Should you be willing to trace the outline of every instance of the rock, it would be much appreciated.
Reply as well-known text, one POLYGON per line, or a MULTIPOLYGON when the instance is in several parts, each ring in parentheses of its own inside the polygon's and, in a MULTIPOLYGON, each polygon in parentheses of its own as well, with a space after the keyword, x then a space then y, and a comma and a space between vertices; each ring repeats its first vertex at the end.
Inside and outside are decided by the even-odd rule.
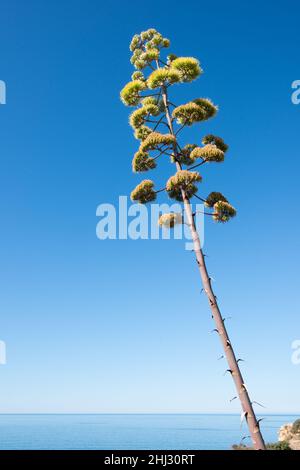
POLYGON ((300 437, 292 437, 294 438, 290 439, 289 444, 292 450, 300 450, 300 437))
POLYGON ((280 427, 278 438, 280 442, 284 441, 288 442, 288 443, 292 450, 300 450, 300 420, 297 420, 293 423, 289 423, 280 427))
POLYGON ((293 424, 292 423, 288 423, 288 424, 281 426, 279 432, 279 436, 278 440, 281 441, 289 441, 292 437, 293 436, 292 429, 293 424))

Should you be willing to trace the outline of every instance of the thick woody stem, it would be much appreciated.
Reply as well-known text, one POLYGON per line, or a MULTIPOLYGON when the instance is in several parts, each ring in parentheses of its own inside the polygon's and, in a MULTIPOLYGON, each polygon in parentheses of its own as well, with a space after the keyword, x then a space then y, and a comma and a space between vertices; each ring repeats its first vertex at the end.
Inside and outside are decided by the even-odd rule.
MULTIPOLYGON (((231 375, 233 379, 245 418, 247 422, 254 447, 257 450, 265 450, 266 448, 254 410, 246 387, 230 340, 214 293, 211 284, 211 279, 208 273, 198 233, 195 224, 190 202, 183 188, 181 191, 184 205, 187 222, 190 228, 197 262, 204 290, 208 299, 213 318, 221 341, 228 364, 231 375)), ((175 136, 173 125, 169 109, 167 91, 167 87, 162 87, 162 98, 164 103, 166 118, 169 125, 171 134, 175 136)), ((176 142, 174 145, 174 154, 178 156, 178 146, 176 142)), ((180 163, 177 161, 175 162, 177 171, 180 171, 182 168, 180 163)))

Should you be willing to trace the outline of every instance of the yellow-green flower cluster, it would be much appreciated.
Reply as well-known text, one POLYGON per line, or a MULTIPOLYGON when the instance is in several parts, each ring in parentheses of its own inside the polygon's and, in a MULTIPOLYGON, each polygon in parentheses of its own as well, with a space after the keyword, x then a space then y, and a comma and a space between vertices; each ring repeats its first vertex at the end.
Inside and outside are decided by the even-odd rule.
POLYGON ((180 213, 168 213, 161 215, 158 221, 159 226, 163 226, 167 228, 172 228, 177 224, 182 224, 183 220, 182 214, 180 213))
POLYGON ((224 153, 228 150, 228 146, 221 137, 216 136, 211 134, 207 134, 202 140, 202 142, 205 146, 205 144, 210 144, 217 145, 215 146, 224 152, 224 153))
POLYGON ((157 116, 161 111, 161 103, 158 101, 153 97, 150 96, 145 98, 141 101, 142 106, 145 108, 148 113, 154 116, 157 116))
POLYGON ((213 209, 214 207, 213 219, 218 222, 222 222, 222 223, 226 222, 231 218, 232 218, 237 215, 236 214, 236 209, 227 202, 223 201, 219 201, 214 204, 213 209))
POLYGON ((134 80, 139 80, 144 81, 146 80, 144 76, 143 72, 139 71, 135 71, 131 76, 131 78, 134 82, 134 80))
POLYGON ((224 152, 221 150, 215 145, 211 144, 208 144, 203 147, 196 147, 191 153, 190 158, 195 159, 200 158, 207 162, 220 162, 224 161, 224 152))
POLYGON ((181 190, 183 189, 185 192, 187 197, 190 198, 197 192, 198 188, 194 183, 197 182, 201 182, 202 178, 198 172, 191 172, 187 170, 179 170, 174 176, 170 177, 166 185, 166 189, 170 197, 179 201, 183 201, 181 190))
MULTIPOLYGON (((205 162, 223 162, 228 146, 220 137, 210 134, 206 135, 202 140, 202 146, 187 144, 175 155, 176 137, 171 134, 163 134, 152 129, 146 125, 149 116, 158 116, 165 111, 165 106, 161 99, 157 99, 153 96, 143 97, 141 92, 147 89, 152 90, 180 82, 190 82, 194 80, 203 72, 198 60, 192 57, 178 57, 173 54, 168 55, 166 66, 153 70, 147 79, 141 70, 148 66, 152 67, 151 61, 155 61, 158 66, 161 47, 169 47, 169 41, 153 28, 133 36, 130 46, 132 53, 131 61, 137 70, 132 75, 132 80, 121 91, 121 100, 128 106, 141 106, 131 113, 129 120, 130 124, 134 130, 135 137, 141 141, 139 150, 135 153, 132 163, 133 172, 144 172, 156 168, 156 160, 149 155, 150 151, 171 148, 173 152, 171 160, 190 167, 199 157, 205 162)), ((189 126, 196 122, 206 121, 216 115, 218 108, 208 98, 198 98, 173 109, 172 117, 178 124, 189 126)), ((203 181, 199 173, 186 170, 180 170, 167 181, 166 188, 168 196, 179 201, 183 200, 182 191, 184 191, 187 198, 191 198, 198 190, 197 183, 203 181)), ((210 192, 205 201, 206 206, 213 209, 212 218, 218 222, 226 222, 236 215, 236 211, 221 192, 210 192)), ((131 193, 131 199, 143 204, 156 200, 156 194, 153 181, 144 179, 131 193)), ((183 218, 181 213, 162 214, 158 222, 160 226, 172 228, 177 224, 183 223, 183 218)))
POLYGON ((132 52, 138 48, 139 48, 140 44, 140 36, 137 34, 135 34, 132 39, 129 47, 131 52, 132 52))
POLYGON ((132 112, 129 118, 129 122, 130 126, 134 129, 136 129, 143 125, 145 121, 145 119, 148 114, 147 110, 143 107, 141 107, 132 112))
POLYGON ((148 115, 157 116, 160 112, 160 110, 155 99, 150 97, 148 98, 149 97, 145 98, 141 101, 142 107, 137 109, 130 114, 129 122, 131 126, 133 129, 137 129, 143 125, 144 125, 146 119, 148 115))
POLYGON ((153 132, 151 128, 145 125, 143 125, 141 126, 135 130, 134 135, 135 138, 139 140, 144 141, 148 136, 150 134, 153 132))
POLYGON ((178 58, 177 57, 175 54, 169 54, 167 57, 167 65, 170 65, 172 62, 173 61, 178 58))
POLYGON ((136 69, 141 70, 147 66, 147 61, 142 59, 142 56, 145 57, 144 54, 145 54, 142 48, 138 48, 136 49, 135 49, 130 60, 130 62, 134 65, 136 69))
POLYGON ((156 164, 155 160, 152 157, 151 158, 147 152, 137 151, 134 156, 132 163, 132 167, 134 172, 144 172, 155 168, 156 164))
POLYGON ((199 106, 192 102, 182 105, 179 106, 174 109, 172 113, 172 117, 176 119, 178 124, 184 125, 188 125, 189 126, 196 122, 203 120, 203 112, 201 108, 199 106))
POLYGON ((195 160, 191 158, 191 153, 193 149, 197 147, 197 145, 195 144, 186 144, 181 150, 181 151, 176 157, 173 155, 171 159, 171 160, 173 163, 177 161, 180 163, 188 166, 194 163, 195 160))
POLYGON ((146 97, 142 99, 141 104, 143 106, 153 105, 157 106, 158 104, 158 103, 157 99, 153 96, 146 96, 146 97))
POLYGON ((134 35, 130 45, 130 49, 132 52, 131 62, 136 68, 140 70, 146 67, 150 63, 154 60, 158 60, 160 53, 160 49, 163 47, 169 47, 170 41, 166 38, 165 38, 158 32, 152 28, 139 34, 134 35))
POLYGON ((166 145, 170 146, 171 145, 175 143, 176 143, 176 139, 173 135, 169 134, 162 134, 158 132, 153 132, 141 143, 140 148, 140 150, 144 151, 148 151, 157 149, 159 146, 166 145))
POLYGON ((198 98, 192 101, 204 110, 203 111, 203 112, 205 116, 205 120, 206 120, 215 116, 218 110, 218 107, 212 103, 212 101, 208 98, 198 98))
POLYGON ((139 80, 133 80, 125 85, 123 89, 121 91, 120 96, 123 103, 128 106, 134 106, 138 105, 141 98, 140 93, 141 91, 145 90, 146 86, 146 85, 143 81, 139 80))
POLYGON ((142 50, 144 49, 136 49, 133 54, 131 59, 131 63, 139 70, 140 70, 146 67, 150 62, 154 60, 158 60, 160 54, 159 49, 155 48, 151 49, 149 49, 145 51, 142 50))
POLYGON ((142 204, 153 201, 156 199, 156 194, 153 188, 155 186, 154 185, 153 181, 149 180, 143 180, 131 193, 131 200, 133 201, 137 201, 142 204))
POLYGON ((191 126, 194 122, 199 122, 207 120, 215 115, 217 111, 217 107, 209 100, 204 98, 199 98, 188 103, 177 107, 173 110, 172 117, 176 119, 178 124, 191 126))
POLYGON ((180 81, 180 74, 178 71, 170 69, 164 68, 157 68, 159 69, 153 71, 148 78, 147 83, 147 84, 150 89, 154 89, 166 85, 175 83, 180 81))
POLYGON ((205 205, 208 207, 212 208, 214 205, 216 203, 220 201, 224 202, 228 202, 228 201, 222 193, 218 192, 211 192, 207 197, 205 201, 205 205))
POLYGON ((178 57, 171 61, 171 68, 177 70, 180 74, 180 82, 190 82, 196 79, 202 72, 199 62, 197 59, 190 57, 178 57))

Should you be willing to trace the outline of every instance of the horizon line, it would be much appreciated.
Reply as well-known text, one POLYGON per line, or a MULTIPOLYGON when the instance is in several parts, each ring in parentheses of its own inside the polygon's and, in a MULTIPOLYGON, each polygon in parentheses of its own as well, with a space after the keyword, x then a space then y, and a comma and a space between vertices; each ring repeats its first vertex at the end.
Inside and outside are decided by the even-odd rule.
MULTIPOLYGON (((240 416, 240 413, 212 412, 0 412, 0 415, 217 415, 240 416)), ((259 414, 274 416, 285 416, 300 415, 300 412, 262 412, 259 414)))

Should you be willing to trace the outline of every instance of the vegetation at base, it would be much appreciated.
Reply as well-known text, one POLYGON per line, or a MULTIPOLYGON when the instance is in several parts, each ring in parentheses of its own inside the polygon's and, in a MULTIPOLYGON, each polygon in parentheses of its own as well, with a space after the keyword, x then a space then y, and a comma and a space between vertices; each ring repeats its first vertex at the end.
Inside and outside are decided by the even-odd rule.
MULTIPOLYGON (((267 443, 266 445, 266 449, 269 450, 292 450, 290 447, 288 442, 286 441, 278 441, 280 442, 271 443, 267 443)), ((249 447, 245 445, 241 444, 237 445, 233 445, 232 448, 234 450, 254 450, 254 448, 253 447, 249 447)))
POLYGON ((292 431, 295 435, 296 434, 300 433, 300 419, 297 419, 293 424, 292 429, 292 431))

